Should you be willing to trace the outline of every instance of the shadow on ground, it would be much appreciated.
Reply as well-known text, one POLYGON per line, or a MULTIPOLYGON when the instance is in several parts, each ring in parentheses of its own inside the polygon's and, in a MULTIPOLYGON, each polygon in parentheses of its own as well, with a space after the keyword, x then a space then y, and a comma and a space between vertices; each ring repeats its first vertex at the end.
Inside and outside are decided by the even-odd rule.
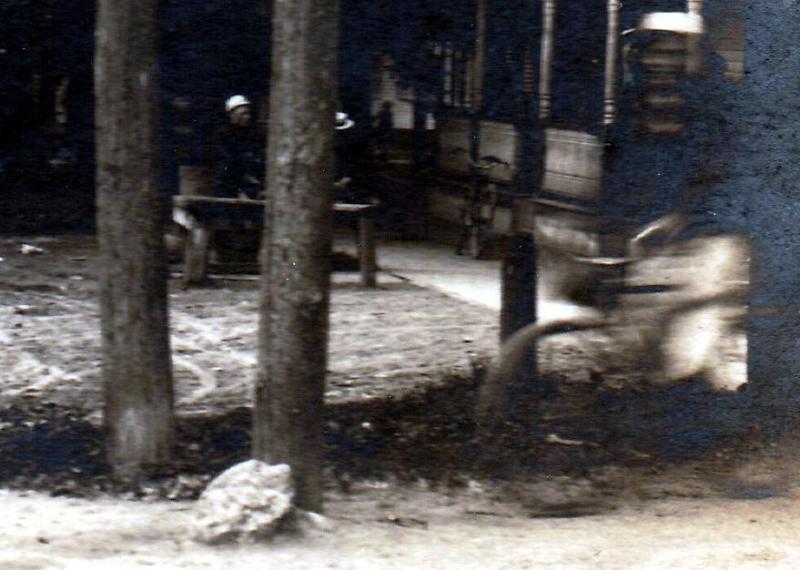
MULTIPOLYGON (((609 390, 599 385, 568 386, 553 379, 543 381, 531 401, 529 419, 509 425, 489 446, 478 438, 471 418, 482 370, 476 368, 473 378, 451 377, 436 385, 399 398, 379 399, 327 406, 326 416, 327 485, 345 490, 355 481, 373 479, 406 482, 425 480, 432 485, 463 486, 472 481, 513 481, 560 477, 592 478, 593 474, 612 468, 623 474, 614 485, 621 492, 634 477, 684 463, 714 464, 708 472, 720 471, 720 460, 735 461, 765 446, 764 434, 743 423, 741 430, 725 430, 732 414, 744 414, 742 395, 719 396, 692 384, 660 390, 631 389, 609 390)), ((122 491, 110 482, 101 429, 85 420, 87 411, 40 404, 33 398, 23 398, 0 409, 0 485, 13 488, 45 490, 55 495, 80 495, 122 491)), ((251 416, 249 409, 239 408, 220 414, 178 418, 175 462, 169 469, 153 474, 153 481, 129 493, 179 499, 195 497, 212 476, 249 456, 251 416)), ((731 488, 730 493, 770 496, 781 492, 763 486, 731 488)))

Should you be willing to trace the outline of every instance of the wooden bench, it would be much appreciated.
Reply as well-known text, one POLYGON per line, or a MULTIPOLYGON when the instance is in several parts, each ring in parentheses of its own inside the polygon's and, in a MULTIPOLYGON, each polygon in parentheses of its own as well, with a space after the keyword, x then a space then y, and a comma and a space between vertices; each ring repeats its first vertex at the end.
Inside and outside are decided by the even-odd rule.
MULTIPOLYGON (((241 218, 247 219, 241 225, 246 230, 248 225, 254 228, 262 228, 264 202, 259 200, 215 197, 191 195, 178 195, 173 197, 173 220, 188 231, 185 247, 183 280, 184 286, 201 283, 206 279, 210 238, 216 228, 231 227, 227 220, 241 218)), ((361 282, 364 287, 375 287, 377 270, 373 215, 376 206, 368 204, 335 203, 333 207, 335 213, 358 216, 358 230, 356 244, 359 260, 361 282)))

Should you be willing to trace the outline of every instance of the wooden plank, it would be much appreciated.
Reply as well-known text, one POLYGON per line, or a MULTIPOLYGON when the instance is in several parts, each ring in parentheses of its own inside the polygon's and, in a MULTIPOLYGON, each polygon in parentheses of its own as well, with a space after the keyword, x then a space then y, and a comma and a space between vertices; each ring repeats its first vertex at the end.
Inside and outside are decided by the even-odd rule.
POLYGON ((334 212, 351 213, 366 213, 375 208, 375 206, 371 204, 358 204, 338 203, 334 203, 334 212))
MULTIPOLYGON (((492 121, 479 121, 480 137, 478 152, 478 160, 491 156, 508 164, 494 164, 484 172, 489 181, 501 183, 511 183, 515 174, 515 160, 520 138, 514 126, 508 123, 492 121)), ((437 131, 438 157, 438 168, 448 173, 455 173, 467 177, 471 174, 470 163, 470 120, 453 117, 446 117, 440 121, 437 131)))
POLYGON ((480 121, 479 159, 485 159, 485 157, 493 157, 502 161, 507 164, 495 164, 486 171, 486 175, 491 182, 510 184, 513 180, 516 173, 516 161, 520 140, 516 129, 513 124, 494 121, 480 121))
POLYGON ((179 206, 185 206, 198 203, 203 204, 227 204, 246 207, 258 206, 263 208, 264 202, 260 200, 233 198, 229 198, 205 196, 183 195, 173 196, 173 204, 179 206))
POLYGON ((470 125, 468 119, 445 117, 440 121, 437 129, 438 145, 438 167, 445 171, 457 173, 466 176, 470 175, 469 157, 470 139, 469 141, 470 125))
POLYGON ((566 197, 587 200, 596 200, 600 197, 603 168, 603 145, 597 137, 585 132, 564 129, 548 128, 546 134, 545 169, 543 187, 548 192, 566 197))
MULTIPOLYGON (((173 197, 173 205, 180 207, 187 207, 194 204, 227 205, 246 208, 253 207, 264 207, 264 201, 260 200, 203 196, 185 195, 177 195, 173 197)), ((370 204, 335 203, 333 207, 334 211, 349 213, 357 213, 366 211, 374 208, 375 206, 370 204)))
MULTIPOLYGON (((208 262, 208 251, 212 230, 230 226, 230 221, 223 219, 216 221, 210 216, 203 215, 201 211, 194 211, 193 206, 215 205, 239 209, 264 208, 264 202, 259 200, 189 195, 173 196, 173 204, 176 210, 185 214, 186 219, 192 221, 188 226, 189 232, 186 242, 184 256, 184 286, 202 283, 206 278, 208 262)), ((359 256, 362 284, 366 287, 375 287, 377 267, 374 222, 370 214, 377 207, 371 204, 334 203, 333 211, 344 214, 354 214, 359 216, 359 230, 357 244, 359 256)))

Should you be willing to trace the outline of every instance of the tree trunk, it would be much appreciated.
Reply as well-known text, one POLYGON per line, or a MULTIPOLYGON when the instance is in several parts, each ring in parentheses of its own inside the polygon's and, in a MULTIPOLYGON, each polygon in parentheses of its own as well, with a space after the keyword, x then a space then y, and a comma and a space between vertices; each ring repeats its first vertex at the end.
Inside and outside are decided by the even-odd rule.
POLYGON ((336 0, 275 0, 273 11, 273 35, 267 202, 261 255, 262 275, 259 356, 254 433, 254 456, 272 463, 287 463, 292 467, 296 489, 296 503, 302 508, 317 511, 322 509, 322 446, 324 385, 327 357, 333 173, 335 104, 337 88, 338 4, 336 0))
POLYGON ((504 253, 501 271, 501 301, 500 324, 500 340, 502 343, 518 330, 537 320, 537 257, 533 237, 529 235, 515 235, 509 239, 504 253))
POLYGON ((115 477, 129 482, 138 479, 148 466, 155 466, 169 459, 172 440, 173 416, 173 394, 168 322, 166 257, 162 233, 163 217, 158 185, 158 78, 156 28, 156 0, 98 0, 95 65, 97 188, 97 217, 100 254, 100 296, 103 362, 102 369, 105 392, 105 423, 108 435, 109 458, 115 477))

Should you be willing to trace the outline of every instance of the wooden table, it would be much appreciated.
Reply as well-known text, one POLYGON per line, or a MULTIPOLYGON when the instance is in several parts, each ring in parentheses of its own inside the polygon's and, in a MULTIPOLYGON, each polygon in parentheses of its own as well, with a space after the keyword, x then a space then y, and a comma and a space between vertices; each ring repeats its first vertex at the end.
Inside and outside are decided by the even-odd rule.
MULTIPOLYGON (((263 214, 264 202, 259 200, 186 195, 173 196, 173 220, 188 231, 185 247, 183 281, 185 286, 201 283, 205 280, 207 273, 209 241, 214 230, 223 226, 230 227, 230 220, 238 221, 242 226, 251 225, 261 228, 263 224, 263 214)), ((356 244, 359 260, 361 282, 364 287, 375 287, 377 270, 373 215, 376 207, 371 204, 334 203, 334 213, 354 215, 358 217, 358 231, 356 244)))

